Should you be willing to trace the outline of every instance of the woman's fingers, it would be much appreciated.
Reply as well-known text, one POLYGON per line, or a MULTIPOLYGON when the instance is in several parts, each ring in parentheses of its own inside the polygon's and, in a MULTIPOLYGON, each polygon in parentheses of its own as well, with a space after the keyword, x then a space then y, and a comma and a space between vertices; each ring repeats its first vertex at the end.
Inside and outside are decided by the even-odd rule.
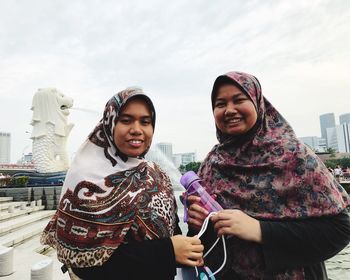
POLYGON ((204 260, 202 257, 199 261, 197 266, 204 266, 204 260))
POLYGON ((197 252, 203 252, 204 250, 204 246, 200 244, 201 245, 193 245, 192 251, 197 252))
POLYGON ((209 214, 207 210, 203 207, 202 207, 200 198, 196 196, 189 196, 188 199, 187 199, 190 206, 187 208, 200 213, 201 213, 206 216, 209 214))
POLYGON ((190 241, 191 245, 189 248, 189 253, 188 258, 197 260, 201 259, 203 255, 204 247, 201 243, 201 240, 195 236, 193 237, 189 237, 191 238, 190 241))
POLYGON ((196 204, 191 204, 191 205, 188 210, 188 224, 193 228, 197 230, 199 230, 201 227, 203 223, 203 222, 208 214, 208 213, 205 209, 200 206, 196 204))
POLYGON ((231 226, 233 222, 230 220, 220 220, 214 223, 214 229, 217 230, 224 227, 229 227, 231 226))
POLYGON ((199 238, 195 237, 190 237, 179 235, 175 235, 177 236, 172 236, 171 239, 173 246, 175 254, 176 261, 179 263, 189 265, 198 265, 201 261, 204 248, 199 238))
POLYGON ((187 259, 184 263, 185 265, 194 267, 195 266, 201 266, 201 263, 204 263, 203 260, 195 260, 187 259))
POLYGON ((198 262, 197 265, 197 266, 200 265, 201 262, 203 262, 203 255, 204 247, 200 242, 202 242, 198 239, 193 241, 196 243, 192 245, 190 254, 189 254, 188 258, 192 260, 196 260, 198 262), (198 242, 199 241, 199 244, 198 242))
POLYGON ((191 239, 189 240, 191 244, 195 246, 197 245, 201 245, 201 240, 196 236, 192 236, 194 237, 187 237, 191 239))
POLYGON ((205 217, 206 219, 206 215, 204 215, 204 214, 193 210, 189 210, 188 212, 188 216, 191 218, 198 220, 200 220, 204 221, 205 217))
POLYGON ((209 213, 206 209, 197 204, 193 203, 195 204, 191 204, 189 208, 189 210, 196 212, 205 216, 207 216, 209 213))
POLYGON ((188 219, 188 223, 191 227, 195 227, 195 229, 199 230, 201 228, 202 224, 202 222, 195 219, 190 218, 188 219))
POLYGON ((189 218, 194 219, 192 220, 196 220, 199 222, 199 226, 201 226, 206 217, 207 217, 208 213, 205 209, 200 206, 196 204, 192 204, 189 208, 188 210, 188 214, 189 218))
POLYGON ((196 237, 182 237, 182 242, 181 246, 185 246, 184 247, 181 251, 181 249, 174 251, 177 256, 177 261, 183 264, 190 266, 198 266, 202 265, 203 261, 203 255, 204 247, 201 243, 201 241, 198 237, 194 236, 196 237))
POLYGON ((231 234, 231 231, 229 227, 221 227, 217 232, 218 236, 226 235, 231 234))
POLYGON ((188 212, 188 223, 190 227, 196 230, 199 230, 208 214, 209 214, 207 210, 200 205, 200 198, 197 196, 191 195, 187 198, 189 203, 188 212))
POLYGON ((194 260, 198 260, 202 259, 203 255, 203 253, 199 252, 191 252, 188 257, 190 259, 194 260))
POLYGON ((219 220, 227 220, 233 218, 231 217, 240 211, 241 210, 223 210, 218 212, 210 218, 213 223, 217 222, 219 220))
POLYGON ((192 204, 193 203, 199 203, 200 201, 200 197, 193 195, 191 195, 187 197, 188 202, 192 204))
POLYGON ((220 211, 215 215, 211 219, 214 225, 214 229, 217 231, 218 235, 223 235, 225 234, 230 235, 234 235, 241 239, 254 242, 261 243, 262 239, 260 221, 248 215, 242 211, 237 209, 232 210, 226 210, 220 211))

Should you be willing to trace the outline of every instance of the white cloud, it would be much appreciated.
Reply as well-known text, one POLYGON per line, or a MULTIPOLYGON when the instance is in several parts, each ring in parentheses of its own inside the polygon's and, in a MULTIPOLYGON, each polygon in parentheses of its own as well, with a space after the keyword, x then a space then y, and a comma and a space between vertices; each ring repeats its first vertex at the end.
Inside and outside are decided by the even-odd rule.
MULTIPOLYGON (((17 160, 30 142, 27 138, 31 114, 30 107, 32 95, 38 87, 54 86, 74 98, 76 107, 90 109, 101 112, 106 101, 116 92, 130 85, 139 85, 153 97, 158 113, 157 127, 154 141, 173 142, 175 152, 197 151, 201 159, 216 141, 214 125, 210 105, 210 93, 213 81, 218 75, 231 70, 242 70, 256 75, 261 82, 265 94, 293 126, 299 136, 319 135, 318 115, 326 112, 345 113, 350 111, 348 102, 345 97, 349 88, 348 67, 350 60, 349 41, 350 27, 348 23, 350 17, 349 0, 323 1, 231 1, 227 0, 211 1, 102 1, 21 1, 1 2, 0 9, 0 70, 0 130, 12 132, 12 161, 17 160)), ((99 118, 98 114, 72 111, 70 118, 76 124, 69 140, 70 150, 74 151, 93 127, 99 118)))

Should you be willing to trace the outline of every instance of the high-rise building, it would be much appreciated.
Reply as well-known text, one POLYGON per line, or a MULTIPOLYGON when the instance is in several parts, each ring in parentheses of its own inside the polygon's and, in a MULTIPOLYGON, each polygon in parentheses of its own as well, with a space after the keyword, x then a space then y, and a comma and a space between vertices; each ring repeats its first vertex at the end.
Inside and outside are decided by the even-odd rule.
POLYGON ((196 160, 196 153, 194 152, 190 152, 192 153, 182 153, 174 154, 173 157, 173 161, 175 165, 177 168, 181 165, 186 165, 191 162, 195 162, 196 160))
POLYGON ((157 143, 156 146, 170 161, 174 160, 172 159, 173 155, 172 148, 172 143, 164 142, 160 143, 157 143))
POLYGON ((24 154, 23 154, 21 159, 17 161, 17 164, 32 164, 33 162, 32 158, 33 156, 31 152, 30 153, 24 154))
POLYGON ((173 162, 176 168, 179 168, 182 163, 182 158, 181 154, 174 154, 172 160, 173 158, 173 162))
POLYGON ((327 147, 330 148, 334 149, 335 151, 339 151, 338 144, 337 136, 337 132, 336 127, 331 127, 326 129, 327 133, 327 147))
POLYGON ((329 144, 327 136, 327 128, 330 128, 335 127, 335 118, 334 113, 328 113, 326 114, 320 115, 320 122, 321 134, 321 138, 327 139, 327 145, 329 148, 329 144))
POLYGON ((300 140, 305 144, 307 145, 312 149, 317 152, 321 152, 325 151, 327 147, 326 143, 326 139, 315 136, 309 136, 305 137, 300 137, 299 140, 300 140))
POLYGON ((344 124, 345 123, 350 124, 350 113, 345 113, 347 114, 343 114, 339 116, 339 121, 340 125, 344 124))
POLYGON ((350 153, 350 123, 344 123, 341 125, 336 126, 336 130, 338 146, 338 151, 341 153, 350 153))
POLYGON ((11 134, 9 133, 4 132, 0 132, 0 163, 10 163, 11 145, 11 134))
POLYGON ((350 151, 350 124, 346 123, 345 123, 341 125, 337 125, 336 127, 327 129, 328 141, 329 145, 328 147, 332 148, 341 153, 349 153, 350 151))
POLYGON ((183 153, 182 156, 182 164, 185 165, 186 165, 191 162, 195 162, 196 160, 196 153, 192 153, 194 152, 190 153, 183 153))

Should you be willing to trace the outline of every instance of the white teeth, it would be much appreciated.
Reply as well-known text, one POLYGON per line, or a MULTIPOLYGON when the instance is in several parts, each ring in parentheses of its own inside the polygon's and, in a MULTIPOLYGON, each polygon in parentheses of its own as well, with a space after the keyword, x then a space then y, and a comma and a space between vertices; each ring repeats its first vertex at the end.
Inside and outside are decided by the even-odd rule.
POLYGON ((142 142, 139 140, 131 140, 129 141, 133 144, 139 144, 142 142))
POLYGON ((240 117, 239 119, 234 119, 226 120, 226 122, 231 123, 236 123, 241 121, 240 117))

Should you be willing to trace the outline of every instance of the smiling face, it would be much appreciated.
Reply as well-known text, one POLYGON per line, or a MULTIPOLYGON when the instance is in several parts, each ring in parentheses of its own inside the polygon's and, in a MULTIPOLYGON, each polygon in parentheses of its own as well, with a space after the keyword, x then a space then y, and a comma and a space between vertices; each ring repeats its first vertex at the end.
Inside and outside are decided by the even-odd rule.
POLYGON ((236 85, 227 84, 219 87, 218 89, 216 98, 214 104, 214 112, 213 110, 216 126, 222 133, 230 135, 242 135, 249 131, 253 127, 257 120, 257 113, 255 107, 253 103, 247 95, 242 92, 242 90, 235 86, 236 85))
POLYGON ((115 127, 114 132, 114 143, 122 153, 130 157, 136 157, 141 155, 148 149, 151 144, 152 139, 153 135, 153 130, 151 112, 146 102, 140 98, 136 98, 129 101, 125 106, 121 112, 115 127))

